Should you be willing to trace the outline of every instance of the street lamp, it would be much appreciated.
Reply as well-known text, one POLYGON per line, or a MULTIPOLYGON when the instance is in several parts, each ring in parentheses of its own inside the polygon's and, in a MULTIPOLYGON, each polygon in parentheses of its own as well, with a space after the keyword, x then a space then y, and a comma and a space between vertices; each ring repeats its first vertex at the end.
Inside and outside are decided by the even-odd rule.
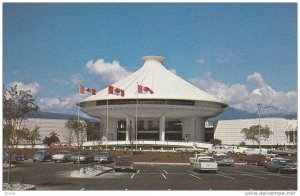
POLYGON ((259 133, 258 137, 259 145, 259 154, 261 154, 261 143, 260 139, 261 135, 260 128, 260 113, 262 105, 262 103, 257 103, 258 108, 259 120, 259 133))

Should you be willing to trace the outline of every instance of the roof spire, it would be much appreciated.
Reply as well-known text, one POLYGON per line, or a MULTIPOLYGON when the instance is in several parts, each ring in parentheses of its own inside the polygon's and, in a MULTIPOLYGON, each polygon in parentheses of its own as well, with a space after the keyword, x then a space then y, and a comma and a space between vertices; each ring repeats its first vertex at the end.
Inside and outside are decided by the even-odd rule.
POLYGON ((162 65, 164 63, 165 57, 161 56, 144 56, 143 55, 142 60, 145 62, 149 60, 159 61, 162 65))

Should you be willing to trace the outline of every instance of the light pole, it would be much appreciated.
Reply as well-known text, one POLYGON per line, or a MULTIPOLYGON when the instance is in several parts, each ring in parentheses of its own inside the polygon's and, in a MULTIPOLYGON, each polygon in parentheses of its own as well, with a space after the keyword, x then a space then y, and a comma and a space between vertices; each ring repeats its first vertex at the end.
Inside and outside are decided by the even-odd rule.
POLYGON ((258 136, 259 146, 259 154, 261 154, 261 143, 260 139, 261 135, 260 130, 260 113, 262 105, 262 103, 257 103, 258 108, 259 120, 259 132, 258 136))

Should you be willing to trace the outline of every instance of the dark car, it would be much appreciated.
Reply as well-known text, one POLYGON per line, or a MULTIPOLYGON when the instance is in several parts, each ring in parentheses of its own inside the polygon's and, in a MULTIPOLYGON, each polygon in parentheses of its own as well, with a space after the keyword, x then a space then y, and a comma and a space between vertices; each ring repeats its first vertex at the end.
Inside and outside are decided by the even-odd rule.
POLYGON ((285 173, 283 172, 290 173, 297 173, 297 164, 293 161, 289 159, 278 158, 274 158, 271 163, 266 163, 266 165, 265 166, 267 171, 271 171, 281 173, 285 173))
POLYGON ((234 163, 234 159, 229 156, 225 155, 219 155, 214 157, 216 161, 218 164, 219 165, 229 166, 233 166, 235 162, 234 163))
POLYGON ((9 159, 11 163, 17 163, 18 160, 15 153, 14 155, 13 153, 10 155, 6 152, 3 151, 3 162, 5 163, 9 163, 9 159))
POLYGON ((261 165, 265 165, 265 163, 267 160, 265 156, 266 155, 258 154, 252 154, 254 155, 249 155, 245 158, 245 162, 248 166, 248 164, 261 165))
POLYGON ((77 163, 78 161, 87 163, 92 162, 94 161, 94 157, 90 154, 87 152, 80 152, 80 154, 78 153, 76 153, 72 155, 70 160, 74 163, 77 163))
POLYGON ((276 149, 271 149, 267 151, 268 154, 272 154, 287 155, 296 155, 297 153, 297 149, 290 148, 284 147, 279 147, 276 149))
POLYGON ((101 153, 97 154, 94 158, 95 163, 96 162, 105 163, 112 163, 113 161, 113 156, 109 153, 101 153))
POLYGON ((118 155, 116 158, 115 165, 114 169, 116 170, 114 171, 127 170, 133 170, 133 161, 131 156, 127 155, 118 155))
POLYGON ((52 157, 48 150, 40 150, 36 152, 32 159, 34 161, 32 162, 40 161, 38 162, 43 162, 47 160, 50 160, 51 162, 52 158, 52 157))

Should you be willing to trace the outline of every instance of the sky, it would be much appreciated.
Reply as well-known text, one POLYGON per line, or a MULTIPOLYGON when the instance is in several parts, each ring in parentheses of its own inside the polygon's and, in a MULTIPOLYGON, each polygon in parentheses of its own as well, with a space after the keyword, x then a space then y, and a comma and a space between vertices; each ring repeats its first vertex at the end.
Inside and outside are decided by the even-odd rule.
POLYGON ((3 84, 7 86, 18 85, 20 89, 30 90, 41 110, 65 113, 76 113, 76 105, 79 81, 85 86, 99 91, 106 87, 107 82, 113 83, 127 76, 138 69, 143 65, 142 56, 153 55, 161 55, 166 57, 165 66, 182 78, 235 108, 251 112, 257 112, 257 103, 261 101, 265 108, 264 112, 274 113, 279 112, 288 114, 297 112, 297 3, 239 3, 233 4, 185 3, 147 3, 92 3, 84 4, 40 3, 3 3, 3 84), (271 106, 278 108, 276 112, 271 106))

